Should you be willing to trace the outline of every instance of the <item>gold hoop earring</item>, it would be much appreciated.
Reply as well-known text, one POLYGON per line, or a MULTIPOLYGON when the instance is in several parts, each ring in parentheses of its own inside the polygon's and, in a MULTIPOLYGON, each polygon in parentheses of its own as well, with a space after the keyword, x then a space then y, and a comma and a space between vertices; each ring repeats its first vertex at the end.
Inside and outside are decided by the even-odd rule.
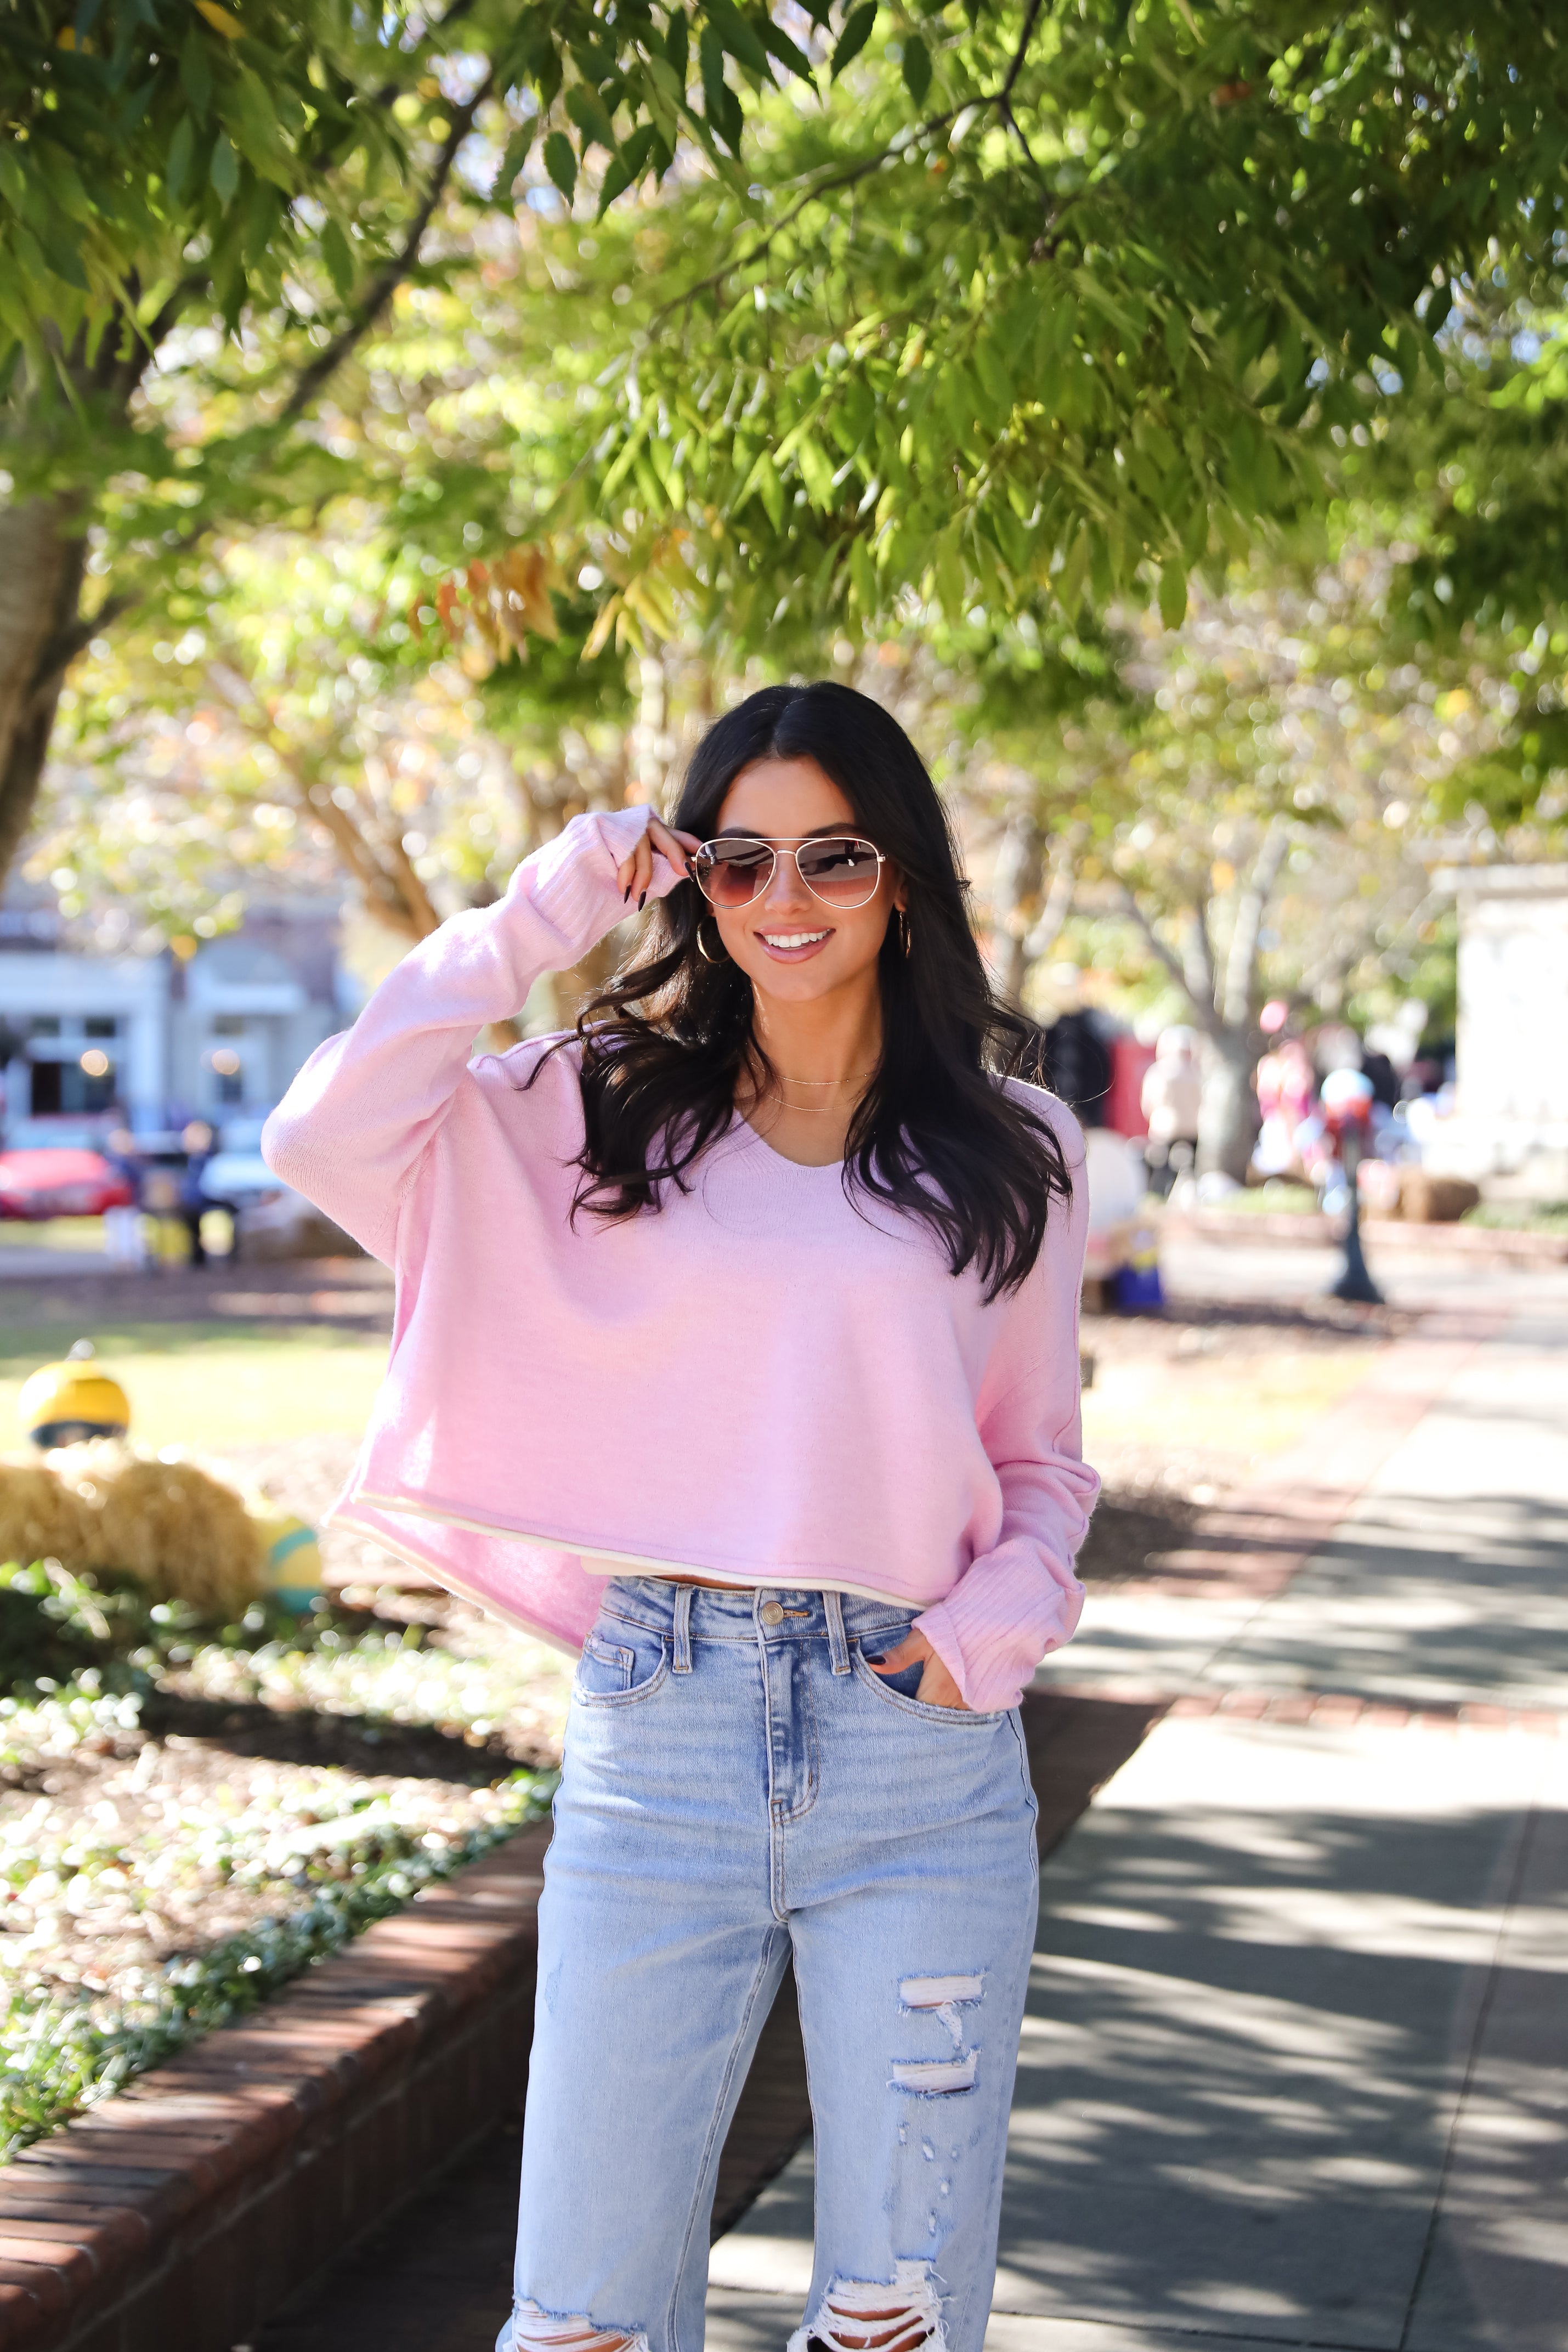
POLYGON ((727 960, 727 955, 715 956, 709 952, 704 944, 702 935, 702 919, 700 916, 695 932, 695 943, 699 953, 705 961, 714 963, 727 960))
POLYGON ((912 949, 912 928, 907 911, 900 908, 898 916, 900 940, 904 957, 908 958, 912 949))

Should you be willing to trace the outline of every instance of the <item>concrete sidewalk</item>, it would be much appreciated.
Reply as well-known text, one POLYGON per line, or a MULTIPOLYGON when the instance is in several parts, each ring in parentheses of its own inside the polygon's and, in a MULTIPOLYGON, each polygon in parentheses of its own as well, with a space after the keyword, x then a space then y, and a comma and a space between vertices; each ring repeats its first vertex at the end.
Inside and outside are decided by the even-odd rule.
MULTIPOLYGON (((1138 2352, 1194 2338, 1386 2352, 1565 2352, 1568 2326, 1568 1277, 1533 1273, 1454 1286, 1414 1266, 1391 1284, 1403 1302, 1448 1314, 1384 1358, 1319 1470, 1360 1490, 1296 1557, 1274 1530, 1255 1555, 1233 1554, 1181 1595, 1152 1584, 1092 1602, 1083 1635, 1049 1670, 1059 1687, 1166 1694, 1173 1706, 1049 1864, 1010 2147, 991 2352, 1138 2352), (1424 1347, 1430 1391, 1403 1414, 1389 1408, 1424 1347)), ((810 2274, 811 2165, 806 2149, 713 2252, 709 2338, 723 2352, 776 2352, 798 2318, 810 2274)), ((1311 1453, 1294 1466, 1303 1527, 1313 1525, 1311 1453)))

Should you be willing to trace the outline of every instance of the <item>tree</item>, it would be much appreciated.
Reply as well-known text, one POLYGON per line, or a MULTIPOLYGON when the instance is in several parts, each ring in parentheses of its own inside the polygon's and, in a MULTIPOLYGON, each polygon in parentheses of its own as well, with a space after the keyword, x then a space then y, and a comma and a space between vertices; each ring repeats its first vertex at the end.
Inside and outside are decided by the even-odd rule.
MULTIPOLYGON (((1001 617, 1043 593, 1071 615, 1158 582, 1166 620, 1179 620, 1193 565, 1219 562, 1323 494, 1314 454, 1325 426, 1351 427, 1429 369, 1453 286, 1488 253, 1546 256, 1563 222, 1563 58, 1525 0, 1502 0, 1480 20, 1448 0, 1409 21, 1314 0, 985 0, 913 11, 871 0, 786 34, 754 1, 513 10, 482 0, 427 26, 412 16, 287 18, 261 0, 187 13, 165 0, 101 9, 61 48, 56 12, 35 0, 32 42, 1 96, 20 130, 0 260, 16 260, 14 562, 0 757, 16 763, 0 821, 0 857, 23 820, 68 656, 133 602, 191 578, 216 525, 317 519, 336 495, 376 498, 440 560, 463 561, 457 492, 493 565, 524 541, 600 575, 605 621, 630 647, 718 614, 743 650, 780 626, 883 625, 910 593, 955 620, 977 603, 1001 617), (520 169, 531 195, 577 205, 558 230, 580 310, 620 323, 553 410, 395 466, 366 422, 358 362, 396 289, 449 286, 477 309, 520 169), (660 199, 586 220, 632 184, 649 186, 687 142, 660 199), (74 573, 92 526, 93 584, 83 607, 74 573), (808 90, 806 68, 849 97, 828 110, 808 90)), ((538 329, 521 310, 498 364, 538 359, 538 329)))
MULTIPOLYGON (((1072 619, 1157 585, 1164 620, 1180 622, 1193 568, 1239 559, 1270 530, 1328 501, 1329 430, 1362 431, 1437 371, 1455 289, 1496 249, 1542 263, 1563 231, 1568 57, 1526 4, 1474 13, 1448 5, 1397 21, 1377 7, 1044 5, 964 16, 953 8, 891 27, 851 70, 858 106, 821 117, 779 98, 759 110, 748 191, 698 182, 664 205, 661 265, 632 291, 624 358, 575 414, 578 460, 539 517, 613 578, 679 530, 697 598, 758 643, 787 614, 879 628, 912 595, 954 622, 974 606, 1002 616, 1044 593, 1072 619)), ((609 599, 629 642, 645 629, 625 589, 609 599)))
POLYGON ((1073 908, 1068 940, 1088 961, 1120 968, 1196 1024, 1207 1041, 1199 1168, 1244 1178, 1257 1124, 1250 1079, 1263 1045, 1257 1016, 1266 994, 1322 1015, 1378 987, 1414 984, 1441 918, 1422 850, 1440 825, 1449 778, 1490 756, 1509 721, 1507 677, 1464 651, 1422 664, 1390 658, 1386 605, 1396 567, 1388 549, 1349 544, 1332 563, 1239 568, 1221 596, 1201 594, 1180 631, 1164 632, 1152 616, 1126 615, 1116 663, 1121 701, 1092 696, 1056 731, 1017 723, 985 730, 955 795, 993 838, 1005 826, 1040 845, 1030 887, 1017 898, 1012 936, 1043 955, 1059 937, 1068 887, 1073 908), (1055 852, 1057 878, 1045 887, 1045 860, 1055 852))
POLYGON ((30 816, 65 674, 90 640, 141 604, 221 520, 297 517, 354 478, 351 467, 311 425, 320 396, 403 285, 434 268, 432 229, 459 187, 470 210, 505 204, 530 153, 568 191, 594 151, 601 201, 668 171, 683 139, 732 173, 744 119, 725 60, 737 58, 743 84, 804 71, 808 60, 769 24, 753 30, 729 0, 621 0, 612 9, 577 0, 518 9, 500 0, 455 0, 443 16, 409 7, 284 9, 273 0, 15 0, 0 57, 0 418, 10 503, 0 509, 0 876, 30 816), (238 394, 222 413, 193 415, 177 380, 206 341, 228 346, 238 394), (116 548, 89 537, 116 484, 122 528, 116 548))
MULTIPOLYGON (((53 880, 65 918, 116 946, 140 932, 179 943, 237 923, 258 886, 349 889, 384 940, 371 970, 430 933, 450 911, 495 898, 519 860, 578 813, 658 794, 688 712, 711 716, 717 688, 697 648, 668 648, 639 664, 633 693, 622 656, 582 656, 594 613, 584 597, 558 614, 540 581, 515 562, 498 583, 533 606, 528 660, 497 664, 507 633, 435 587, 438 607, 421 608, 419 577, 401 576, 376 533, 358 534, 340 528, 309 539, 274 531, 214 546, 203 570, 208 594, 199 618, 177 632, 145 614, 98 646, 66 690, 27 877, 53 880), (383 616, 412 604, 415 624, 392 632, 383 616)), ((534 1026, 562 1026, 624 944, 612 937, 571 973, 548 975, 529 1010, 534 1026)))
POLYGON ((1558 268, 1531 283, 1501 268, 1466 293, 1444 343, 1444 371, 1377 443, 1340 457, 1347 488, 1405 548, 1391 585, 1390 619, 1415 656, 1479 654, 1504 682, 1505 720, 1494 743, 1454 770, 1441 795, 1441 815, 1469 851, 1522 857, 1561 856, 1568 809, 1568 289, 1560 259, 1558 268))

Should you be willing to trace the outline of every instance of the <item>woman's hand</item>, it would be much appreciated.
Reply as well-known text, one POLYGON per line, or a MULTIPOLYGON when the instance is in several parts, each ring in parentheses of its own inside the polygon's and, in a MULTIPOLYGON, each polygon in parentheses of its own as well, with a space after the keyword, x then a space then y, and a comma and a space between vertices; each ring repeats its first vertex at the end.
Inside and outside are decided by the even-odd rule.
POLYGON ((653 879, 654 850, 661 852, 678 874, 689 875, 689 856, 701 845, 697 835, 675 832, 655 818, 651 817, 645 833, 632 854, 616 867, 616 878, 624 900, 637 893, 637 907, 641 909, 653 879))
POLYGON ((879 1659, 866 1661, 878 1675, 894 1675, 919 1662, 924 1662, 925 1670, 915 1696, 920 1703, 967 1711, 967 1704, 953 1676, 924 1634, 913 1628, 904 1641, 879 1659))

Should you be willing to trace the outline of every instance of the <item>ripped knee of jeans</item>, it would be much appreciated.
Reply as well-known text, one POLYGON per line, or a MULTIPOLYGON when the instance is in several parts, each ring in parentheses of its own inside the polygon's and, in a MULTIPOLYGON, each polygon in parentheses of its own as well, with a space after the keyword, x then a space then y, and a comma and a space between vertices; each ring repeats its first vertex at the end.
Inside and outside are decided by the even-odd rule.
POLYGON ((587 2315, 562 2315, 547 2313, 531 2299, 516 2303, 511 2320, 510 2352, 649 2352, 646 2336, 640 2330, 616 2326, 601 2326, 587 2315))
POLYGON ((939 2297, 929 2261, 897 2261, 892 2283, 857 2282, 835 2276, 809 2321, 789 2338, 788 2352, 917 2352, 927 2346, 931 2352, 946 2352, 939 2297))
POLYGON ((936 2018, 951 2038, 952 2055, 944 2058, 894 2062, 890 2078, 894 2088, 924 2096, 938 2096, 971 2090, 976 2083, 978 2052, 974 2046, 966 2048, 962 2010, 982 2001, 985 1978, 981 1972, 904 1979, 900 1985, 900 2000, 906 2014, 927 2013, 936 2018))

